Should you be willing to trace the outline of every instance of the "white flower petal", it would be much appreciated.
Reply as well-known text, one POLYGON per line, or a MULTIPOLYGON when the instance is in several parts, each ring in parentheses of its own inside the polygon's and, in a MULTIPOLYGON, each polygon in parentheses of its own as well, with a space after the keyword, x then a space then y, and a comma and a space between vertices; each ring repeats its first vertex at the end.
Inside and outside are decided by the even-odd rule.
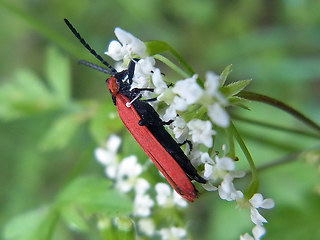
POLYGON ((142 170, 142 166, 137 161, 137 157, 133 155, 132 155, 123 159, 120 164, 119 168, 119 172, 120 174, 124 174, 130 176, 137 176, 141 174, 142 170))
POLYGON ((121 138, 119 136, 112 134, 109 138, 107 142, 107 149, 108 149, 113 152, 117 152, 118 149, 121 143, 121 138))
POLYGON ((141 232, 150 237, 154 235, 155 231, 155 226, 153 220, 149 218, 145 219, 140 219, 138 222, 138 227, 141 232))
POLYGON ((112 41, 111 41, 108 47, 108 51, 104 52, 104 53, 112 58, 116 61, 119 61, 123 59, 124 55, 122 51, 122 46, 118 41, 114 40, 112 41))
POLYGON ((191 78, 188 78, 183 80, 177 81, 175 85, 172 89, 173 92, 181 96, 186 101, 188 105, 195 103, 202 95, 204 91, 198 84, 196 81, 197 77, 197 75, 195 75, 191 78))
POLYGON ((209 164, 211 165, 215 164, 213 160, 212 160, 207 152, 203 153, 201 155, 201 162, 205 164, 209 164))
POLYGON ((256 225, 253 229, 252 231, 254 238, 258 240, 259 239, 266 233, 266 231, 264 227, 259 225, 256 225))
POLYGON ((150 196, 148 195, 141 195, 139 194, 135 196, 134 205, 134 215, 140 217, 145 217, 150 216, 151 210, 151 209, 154 205, 154 203, 150 196))
POLYGON ((210 118, 213 122, 219 126, 224 128, 228 127, 230 123, 230 119, 228 114, 225 110, 220 104, 216 103, 213 104, 208 106, 208 114, 210 118))
POLYGON ((211 164, 205 163, 204 168, 204 172, 203 174, 204 178, 208 180, 209 179, 210 179, 213 173, 213 166, 211 164))
POLYGON ((231 171, 233 171, 235 169, 235 165, 234 161, 230 158, 228 157, 224 157, 220 158, 217 156, 216 155, 215 160, 217 164, 217 167, 222 170, 231 171))
POLYGON ((152 76, 152 80, 155 87, 154 92, 158 94, 162 93, 168 88, 166 83, 163 81, 160 70, 157 67, 154 71, 153 75, 152 76))
POLYGON ((106 166, 112 162, 116 161, 117 156, 114 153, 107 150, 100 148, 96 148, 94 152, 95 157, 101 164, 106 165, 106 166))
POLYGON ((148 181, 143 178, 138 178, 136 182, 135 188, 136 194, 145 194, 145 193, 150 187, 150 185, 148 181))
POLYGON ((275 205, 275 203, 273 199, 265 199, 260 206, 262 208, 266 209, 270 209, 274 207, 275 205))
POLYGON ((240 240, 256 240, 251 236, 249 235, 251 234, 246 233, 245 234, 240 236, 240 240))
POLYGON ((136 62, 135 70, 135 74, 140 75, 152 75, 152 71, 153 73, 155 70, 155 66, 154 68, 155 63, 155 59, 152 57, 148 56, 148 57, 141 59, 140 60, 136 62))
POLYGON ((172 193, 171 189, 168 184, 162 183, 157 183, 155 187, 157 194, 156 198, 158 205, 163 206, 165 206, 167 204, 172 193))
POLYGON ((172 105, 175 109, 179 111, 183 111, 187 110, 188 104, 188 102, 183 98, 176 96, 175 96, 173 100, 172 105))
POLYGON ((116 178, 118 168, 118 164, 116 165, 109 165, 105 170, 106 175, 110 178, 112 179, 116 178))
POLYGON ((265 224, 267 221, 258 211, 256 208, 251 208, 251 219, 254 224, 262 226, 264 222, 265 224))
POLYGON ((245 171, 233 171, 229 173, 233 178, 241 178, 245 176, 245 171))
POLYGON ((207 72, 206 75, 205 88, 207 93, 211 96, 215 96, 218 90, 219 86, 219 82, 220 76, 219 76, 212 72, 207 72))
POLYGON ((136 186, 137 183, 139 178, 138 177, 142 172, 142 167, 137 161, 137 157, 135 156, 131 156, 124 158, 119 165, 117 175, 116 188, 120 190, 122 192, 129 192, 132 188, 136 186))
POLYGON ((118 27, 114 30, 115 34, 124 47, 125 47, 129 54, 132 53, 136 54, 140 57, 142 58, 145 57, 146 46, 145 45, 141 40, 135 37, 130 33, 125 31, 118 27))
POLYGON ((179 143, 181 143, 185 141, 187 139, 188 135, 188 131, 189 131, 186 125, 186 123, 183 118, 177 116, 172 124, 173 128, 173 130, 172 130, 175 136, 175 137, 179 143))
POLYGON ((213 185, 209 182, 205 183, 207 184, 202 184, 202 186, 205 190, 210 191, 216 191, 218 188, 213 185))
POLYGON ((261 195, 263 194, 257 193, 253 195, 249 201, 253 207, 258 208, 260 207, 263 201, 263 196, 261 195))
POLYGON ((233 181, 233 178, 228 175, 223 179, 223 180, 219 186, 218 189, 218 191, 220 198, 229 201, 233 201, 235 200, 243 197, 243 193, 240 191, 235 189, 235 188, 232 181, 233 181))
POLYGON ((216 134, 217 133, 213 130, 212 129, 212 125, 210 121, 203 121, 198 119, 194 119, 187 123, 187 125, 190 131, 189 134, 191 135, 192 139, 192 141, 196 143, 200 143, 205 145, 210 148, 211 147, 212 147, 213 142, 212 135, 216 134))
POLYGON ((166 110, 166 111, 162 118, 164 121, 168 121, 174 119, 177 115, 176 110, 173 105, 170 105, 166 110))

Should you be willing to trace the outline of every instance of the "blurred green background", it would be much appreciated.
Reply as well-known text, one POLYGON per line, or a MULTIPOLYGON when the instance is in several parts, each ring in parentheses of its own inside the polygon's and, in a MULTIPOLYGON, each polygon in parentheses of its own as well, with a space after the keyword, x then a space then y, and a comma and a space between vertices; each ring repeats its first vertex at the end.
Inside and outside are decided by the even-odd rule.
MULTIPOLYGON (((63 18, 68 18, 88 42, 101 54, 105 51, 110 40, 114 39, 113 28, 118 26, 130 32, 142 40, 164 40, 175 48, 202 77, 208 69, 220 73, 228 64, 233 64, 233 71, 228 80, 253 79, 250 90, 279 99, 298 109, 319 123, 320 119, 320 0, 242 0, 238 1, 188 0, 146 0, 80 1, 44 0, 6 1, 0 0, 0 71, 1 75, 0 90, 0 231, 12 217, 52 201, 61 189, 73 178, 80 175, 93 174, 103 176, 103 168, 93 159, 94 148, 102 144, 109 134, 118 133, 124 137, 123 155, 136 154, 144 159, 144 155, 125 130, 119 121, 109 116, 115 111, 105 84, 106 75, 76 64, 79 58, 96 62, 72 35, 63 22, 63 18)), ((267 239, 320 239, 320 225, 319 170, 299 157, 298 161, 272 168, 261 172, 261 190, 266 197, 272 197, 276 202, 276 208, 268 212, 267 239)), ((190 207, 187 223, 196 239, 234 239, 251 229, 247 213, 235 211, 234 204, 224 203, 212 194, 206 194, 190 207)), ((319 138, 275 131, 243 122, 234 121, 245 138, 258 166, 289 154, 306 149, 319 148, 319 138)), ((284 126, 306 129, 303 125, 284 113, 262 104, 252 103, 249 111, 242 110, 236 113, 247 118, 267 121, 284 126)), ((100 239, 69 231, 61 226, 59 239, 100 239)))

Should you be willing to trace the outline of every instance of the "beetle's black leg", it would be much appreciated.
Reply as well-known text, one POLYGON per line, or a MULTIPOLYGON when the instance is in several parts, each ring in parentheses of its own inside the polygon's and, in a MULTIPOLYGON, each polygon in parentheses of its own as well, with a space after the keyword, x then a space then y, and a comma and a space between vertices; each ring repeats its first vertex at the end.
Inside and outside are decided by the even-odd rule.
POLYGON ((177 143, 181 146, 187 143, 189 145, 190 151, 188 152, 191 152, 193 148, 193 146, 190 140, 185 140, 185 141, 181 143, 177 143))

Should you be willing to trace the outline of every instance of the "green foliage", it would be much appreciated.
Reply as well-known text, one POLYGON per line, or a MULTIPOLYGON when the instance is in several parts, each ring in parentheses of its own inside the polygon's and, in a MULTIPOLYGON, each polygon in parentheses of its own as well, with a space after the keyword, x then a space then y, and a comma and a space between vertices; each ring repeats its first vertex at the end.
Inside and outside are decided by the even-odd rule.
POLYGON ((80 208, 85 215, 88 214, 98 213, 105 214, 110 217, 119 216, 130 213, 132 210, 132 204, 130 200, 115 190, 110 188, 111 182, 107 181, 106 179, 102 179, 94 177, 82 177, 77 179, 76 179, 67 186, 60 194, 57 199, 56 204, 59 208, 80 208), (118 201, 114 201, 115 198, 118 201))
POLYGON ((5 226, 4 237, 6 239, 24 240, 39 239, 50 239, 59 220, 63 220, 72 228, 76 230, 85 232, 90 230, 87 219, 96 215, 106 216, 109 218, 116 216, 126 215, 132 211, 132 204, 130 200, 118 192, 110 188, 111 183, 104 179, 93 177, 80 177, 69 183, 59 195, 53 204, 41 207, 15 217, 5 226), (117 202, 113 200, 117 198, 117 202))
POLYGON ((252 80, 241 80, 239 81, 233 82, 229 84, 222 87, 221 86, 221 91, 226 97, 230 97, 235 95, 241 91, 247 86, 249 85, 252 80))

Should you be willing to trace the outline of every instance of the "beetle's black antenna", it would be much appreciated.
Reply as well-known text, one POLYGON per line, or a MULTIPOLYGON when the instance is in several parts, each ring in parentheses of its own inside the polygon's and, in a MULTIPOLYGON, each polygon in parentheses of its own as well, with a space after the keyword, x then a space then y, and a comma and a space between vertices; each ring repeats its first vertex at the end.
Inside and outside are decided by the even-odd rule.
POLYGON ((113 72, 108 69, 95 64, 87 61, 85 60, 81 60, 77 62, 80 64, 82 64, 89 67, 99 71, 110 75, 114 75, 114 72, 113 72))
MULTIPOLYGON (((66 24, 72 32, 80 41, 85 48, 90 51, 90 53, 94 56, 102 63, 108 67, 111 70, 107 73, 113 75, 118 72, 107 62, 98 54, 97 54, 95 50, 91 48, 89 44, 85 41, 73 26, 67 19, 64 19, 64 20, 66 24)), ((84 64, 91 67, 93 67, 88 64, 84 64)), ((94 68, 100 71, 98 68, 94 67, 92 68, 94 68)), ((105 72, 107 71, 102 71, 105 72)))

